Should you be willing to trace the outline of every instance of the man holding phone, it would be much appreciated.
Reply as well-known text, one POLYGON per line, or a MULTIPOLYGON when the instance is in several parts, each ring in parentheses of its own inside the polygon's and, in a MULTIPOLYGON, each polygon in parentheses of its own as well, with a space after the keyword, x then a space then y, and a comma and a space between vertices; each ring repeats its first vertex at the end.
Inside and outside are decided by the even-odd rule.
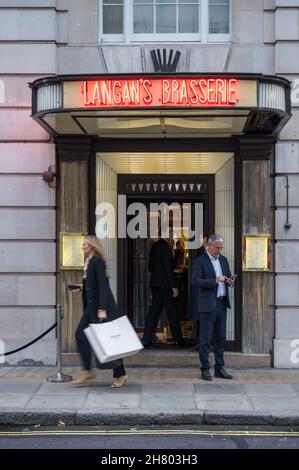
POLYGON ((226 328, 227 308, 231 308, 230 303, 228 288, 234 286, 236 275, 231 275, 228 259, 220 254, 224 246, 224 240, 220 235, 214 234, 209 237, 207 251, 195 261, 192 273, 192 285, 198 286, 197 310, 196 314, 197 318, 200 322, 199 355, 201 366, 202 379, 211 381, 212 377, 210 373, 209 356, 212 337, 214 341, 215 371, 214 376, 225 379, 233 379, 232 375, 228 374, 224 367, 224 350, 226 335, 226 328))

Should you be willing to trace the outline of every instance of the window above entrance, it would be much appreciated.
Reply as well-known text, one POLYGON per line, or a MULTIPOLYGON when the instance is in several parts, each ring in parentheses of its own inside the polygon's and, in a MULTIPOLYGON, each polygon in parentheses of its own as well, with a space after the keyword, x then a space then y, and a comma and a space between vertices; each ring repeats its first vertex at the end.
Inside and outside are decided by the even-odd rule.
POLYGON ((221 42, 230 40, 231 22, 231 6, 232 0, 99 0, 100 17, 99 42, 141 42, 152 41, 156 42, 171 41, 199 41, 204 43, 211 41, 221 42))

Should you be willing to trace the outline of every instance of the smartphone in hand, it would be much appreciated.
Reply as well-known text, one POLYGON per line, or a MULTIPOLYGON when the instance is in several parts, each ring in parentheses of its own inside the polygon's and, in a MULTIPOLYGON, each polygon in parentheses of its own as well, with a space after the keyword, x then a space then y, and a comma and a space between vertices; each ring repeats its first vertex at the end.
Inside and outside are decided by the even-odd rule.
POLYGON ((227 279, 227 284, 231 287, 233 287, 237 276, 237 274, 233 274, 228 278, 227 279))

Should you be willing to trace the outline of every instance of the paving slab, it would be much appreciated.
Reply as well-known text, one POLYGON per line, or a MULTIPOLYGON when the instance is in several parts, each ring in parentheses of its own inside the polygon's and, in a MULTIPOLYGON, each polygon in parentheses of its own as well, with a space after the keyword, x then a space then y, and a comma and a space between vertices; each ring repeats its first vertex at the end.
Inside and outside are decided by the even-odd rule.
POLYGON ((274 384, 264 384, 246 384, 246 388, 248 395, 256 395, 269 396, 276 397, 274 396, 292 397, 296 397, 296 392, 293 385, 287 384, 280 384, 282 383, 274 384))
POLYGON ((294 411, 299 412, 299 398, 288 397, 284 399, 280 397, 276 396, 260 397, 255 396, 251 396, 250 399, 253 409, 258 410, 263 410, 268 411, 266 410, 285 411, 283 412, 289 411, 290 415, 294 411))
POLYGON ((209 410, 214 410, 218 411, 223 410, 228 411, 226 410, 234 411, 232 410, 241 411, 249 411, 253 409, 251 404, 249 400, 246 396, 233 394, 233 396, 229 395, 222 395, 219 394, 215 395, 202 395, 200 396, 196 395, 196 403, 198 409, 209 410))
POLYGON ((215 384, 209 384, 205 385, 201 384, 194 384, 194 392, 197 394, 207 394, 207 393, 215 395, 218 394, 223 395, 228 394, 232 395, 239 394, 246 394, 247 391, 245 385, 241 384, 222 383, 218 384, 219 383, 215 384))
POLYGON ((89 394, 84 404, 84 409, 90 408, 99 409, 108 409, 121 408, 132 409, 139 408, 141 398, 139 393, 120 393, 120 390, 117 390, 117 392, 112 394, 108 394, 92 392, 89 394))
POLYGON ((196 409, 196 403, 194 397, 191 395, 178 396, 172 399, 167 396, 163 394, 164 395, 147 396, 143 396, 141 402, 141 409, 168 411, 177 410, 185 410, 196 409))
POLYGON ((183 395, 188 395, 192 394, 193 390, 193 384, 191 383, 182 384, 180 383, 174 387, 170 384, 158 383, 144 383, 142 389, 143 396, 147 394, 153 395, 157 395, 155 394, 161 395, 166 394, 171 400, 174 396, 183 395))
POLYGON ((45 382, 39 384, 40 385, 35 395, 37 396, 42 395, 67 395, 72 396, 83 395, 87 397, 90 387, 82 387, 73 385, 72 382, 60 383, 60 384, 45 382))
POLYGON ((5 407, 14 408, 21 407, 25 407, 32 397, 32 393, 12 393, 6 394, 8 393, 2 394, 1 392, 0 397, 0 408, 5 407))
POLYGON ((0 383, 0 394, 4 394, 12 392, 13 393, 30 393, 32 394, 37 392, 41 386, 41 382, 39 381, 22 381, 14 379, 15 380, 6 379, 8 380, 1 380, 0 383))
POLYGON ((71 408, 75 409, 79 409, 83 407, 86 400, 85 396, 58 395, 39 395, 34 397, 27 403, 26 407, 27 409, 31 408, 46 409, 55 409, 53 410, 61 409, 63 410, 71 408))

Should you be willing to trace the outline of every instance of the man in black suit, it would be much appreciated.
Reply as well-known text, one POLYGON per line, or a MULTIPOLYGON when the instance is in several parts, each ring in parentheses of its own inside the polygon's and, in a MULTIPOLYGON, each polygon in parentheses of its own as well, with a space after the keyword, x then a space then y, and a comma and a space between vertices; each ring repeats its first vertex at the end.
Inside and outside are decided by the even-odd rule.
MULTIPOLYGON (((148 267, 151 274, 150 286, 152 291, 152 303, 145 324, 143 340, 144 347, 148 347, 152 345, 152 335, 156 328, 158 319, 165 304, 168 319, 173 338, 177 346, 182 346, 185 344, 182 337, 178 314, 174 298, 179 295, 173 270, 173 259, 172 252, 169 246, 166 238, 160 237, 152 246, 150 252, 148 267)), ((169 229, 169 238, 173 239, 173 231, 171 227, 169 229)))
MULTIPOLYGON (((190 288, 188 304, 187 313, 186 317, 190 320, 193 320, 195 335, 194 333, 195 346, 190 349, 193 351, 198 351, 199 347, 199 332, 200 324, 197 318, 197 304, 198 292, 199 286, 191 284, 191 288, 190 288)), ((212 233, 206 231, 203 235, 203 240, 201 245, 197 252, 197 257, 202 256, 206 251, 208 245, 208 241, 209 237, 212 233)), ((196 258, 194 262, 195 263, 197 258, 196 258)))
POLYGON ((226 326, 227 308, 230 308, 230 303, 228 290, 228 286, 232 287, 234 284, 234 279, 231 275, 228 259, 220 254, 224 244, 223 238, 216 234, 209 237, 207 251, 202 256, 197 258, 193 266, 192 279, 192 285, 199 286, 197 312, 197 317, 200 322, 199 353, 202 377, 205 380, 211 381, 212 379, 210 372, 209 355, 212 338, 214 342, 215 370, 215 377, 230 379, 234 378, 224 369, 224 350, 226 335, 226 326))

